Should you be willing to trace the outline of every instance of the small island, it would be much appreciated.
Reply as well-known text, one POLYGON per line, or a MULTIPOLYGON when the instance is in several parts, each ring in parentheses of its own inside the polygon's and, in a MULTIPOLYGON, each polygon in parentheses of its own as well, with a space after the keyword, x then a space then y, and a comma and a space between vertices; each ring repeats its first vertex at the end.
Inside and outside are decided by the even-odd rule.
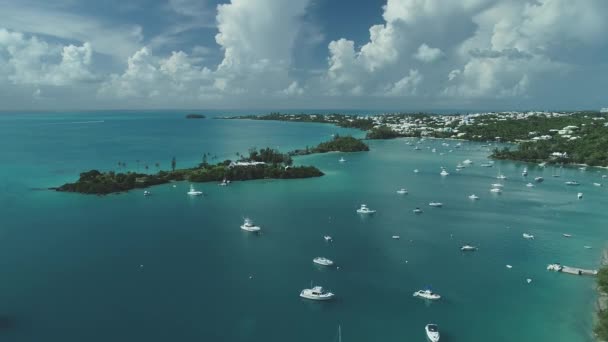
POLYGON ((186 119, 205 119, 206 117, 206 116, 202 114, 198 114, 192 113, 193 114, 188 114, 186 115, 186 119))
POLYGON ((355 152, 369 151, 369 146, 362 141, 351 136, 345 136, 335 135, 331 141, 321 143, 315 147, 311 148, 307 147, 306 149, 300 150, 296 150, 289 153, 291 155, 305 155, 318 153, 337 152, 344 152, 348 153, 355 152))
POLYGON ((150 186, 168 183, 174 181, 208 182, 239 181, 262 179, 289 179, 319 177, 325 175, 320 170, 312 166, 293 166, 293 160, 289 154, 283 154, 273 149, 269 148, 258 150, 254 148, 249 151, 249 156, 236 161, 226 160, 216 164, 207 164, 206 154, 203 158, 203 162, 196 167, 183 169, 175 169, 175 159, 172 160, 172 171, 160 171, 155 174, 146 174, 133 172, 117 173, 113 171, 103 172, 92 170, 81 173, 79 179, 73 183, 67 183, 51 190, 66 192, 75 192, 85 194, 96 194, 103 195, 122 192, 138 188, 146 188, 150 186))
POLYGON ((123 172, 91 170, 80 174, 79 179, 73 183, 68 183, 50 189, 62 192, 71 192, 103 195, 124 192, 134 189, 143 188, 175 181, 206 182, 241 181, 261 179, 290 179, 320 177, 325 174, 314 166, 294 166, 292 156, 334 151, 349 152, 368 151, 369 147, 360 140, 349 136, 341 136, 337 135, 330 141, 322 143, 316 147, 284 153, 271 148, 258 149, 254 148, 250 149, 247 156, 236 155, 240 157, 237 161, 227 160, 214 164, 208 163, 206 153, 203 157, 202 162, 194 168, 176 169, 175 157, 171 162, 171 171, 160 171, 154 174, 131 172, 123 172))

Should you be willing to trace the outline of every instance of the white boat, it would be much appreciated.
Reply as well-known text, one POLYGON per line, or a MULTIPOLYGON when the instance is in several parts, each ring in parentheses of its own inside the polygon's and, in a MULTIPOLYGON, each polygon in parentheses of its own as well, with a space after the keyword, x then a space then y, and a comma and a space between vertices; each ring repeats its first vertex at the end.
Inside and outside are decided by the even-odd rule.
POLYGON ((431 202, 430 201, 429 206, 434 207, 441 207, 444 205, 440 202, 431 202))
POLYGON ((526 186, 527 187, 531 188, 534 187, 535 187, 535 185, 531 183, 527 183, 526 186))
POLYGON ((469 245, 465 245, 461 247, 461 251, 476 251, 477 249, 477 247, 469 245))
POLYGON ((554 263, 556 264, 550 264, 547 266, 547 270, 558 272, 562 271, 563 267, 563 266, 558 263, 554 263))
POLYGON ((416 208, 412 211, 416 214, 421 214, 423 212, 422 209, 421 209, 417 207, 418 208, 416 208))
POLYGON ((502 184, 498 183, 494 183, 490 185, 494 188, 502 188, 505 186, 502 184))
POLYGON ((497 174, 499 175, 495 178, 502 180, 504 180, 508 178, 502 174, 497 174))
POLYGON ((603 185, 600 183, 593 183, 594 187, 595 186, 601 187, 603 185))
POLYGON ((397 240, 401 238, 400 237, 399 235, 393 235, 392 238, 393 239, 397 240))
POLYGON ((522 176, 524 176, 524 177, 528 175, 528 171, 527 168, 524 168, 522 172, 522 176))
POLYGON ((220 184, 219 182, 219 186, 227 186, 229 183, 229 181, 228 181, 224 178, 220 184))
POLYGON ((146 196, 150 196, 151 194, 151 192, 149 191, 144 191, 143 195, 146 196))
POLYGON ((331 236, 327 235, 325 235, 324 238, 325 241, 329 242, 333 241, 333 238, 331 236))
POLYGON ((456 169, 462 169, 466 167, 465 165, 459 163, 458 165, 457 163, 456 169))
POLYGON ((584 248, 587 249, 592 249, 592 247, 587 245, 585 245, 584 248))
POLYGON ((416 146, 415 146, 414 150, 420 150, 420 147, 416 146))
POLYGON ((580 192, 577 194, 577 198, 580 199, 584 198, 583 197, 583 193, 581 192, 580 192))
POLYGON ((572 186, 576 186, 580 185, 580 183, 576 181, 572 180, 570 181, 566 181, 565 184, 568 185, 572 186))
POLYGON ((418 297, 430 300, 437 300, 441 298, 441 296, 440 295, 433 292, 429 289, 424 289, 426 290, 419 290, 413 293, 414 298, 415 297, 418 297))
POLYGON ((445 169, 441 171, 440 174, 442 176, 448 176, 449 174, 445 169))
POLYGON ((472 161, 468 159, 464 161, 463 160, 463 164, 468 165, 473 164, 473 161, 472 161))
POLYGON ((434 154, 436 152, 436 148, 434 148, 431 150, 434 154))
POLYGON ((307 299, 321 301, 329 300, 333 298, 334 296, 333 292, 328 292, 324 290, 321 286, 314 286, 313 288, 309 289, 303 289, 300 294, 300 297, 307 299))
POLYGON ((542 177, 536 177, 534 178, 535 182, 540 183, 544 181, 544 178, 542 177))
POLYGON ((508 264, 507 263, 506 268, 511 269, 512 269, 513 266, 508 264))
POLYGON ((187 195, 194 196, 199 196, 203 195, 203 192, 201 191, 196 190, 193 185, 190 185, 190 188, 188 192, 187 191, 187 195))
POLYGON ((408 192, 406 189, 402 188, 396 191, 398 195, 399 194, 407 194, 408 192))
POLYGON ((493 164, 489 163, 483 163, 479 165, 482 167, 493 167, 493 164))
POLYGON ((579 170, 582 171, 586 171, 587 169, 587 168, 583 166, 584 167, 579 167, 579 170))
POLYGON ((259 232, 261 229, 262 228, 254 224, 252 220, 248 218, 244 218, 244 223, 240 226, 242 230, 248 231, 251 232, 259 232))
POLYGON ((439 342, 440 338, 440 335, 437 324, 427 324, 425 327, 425 331, 428 339, 432 342, 439 342))
POLYGON ((477 195, 473 194, 467 197, 470 199, 473 200, 478 200, 479 198, 477 195))
POLYGON ((369 209, 366 204, 361 204, 361 206, 358 210, 357 208, 357 213, 362 214, 373 214, 377 211, 375 210, 369 209))
POLYGON ((313 263, 324 266, 331 266, 335 263, 333 261, 327 258, 323 257, 317 257, 313 259, 313 263))
POLYGON ((532 279, 531 278, 527 278, 526 281, 528 284, 532 282, 532 279))
POLYGON ((601 176, 603 179, 608 178, 608 175, 603 175, 601 176))
POLYGON ((545 167, 547 163, 546 162, 543 162, 538 164, 540 167, 545 167))
POLYGON ((522 234, 523 238, 528 239, 534 239, 534 235, 526 233, 524 233, 522 234))
POLYGON ((561 235, 564 235, 562 236, 568 238, 573 236, 570 234, 565 233, 561 235))
POLYGON ((502 189, 498 188, 493 188, 489 190, 491 191, 489 192, 498 193, 502 193, 502 189))
POLYGON ((339 160, 339 162, 342 162, 340 163, 346 162, 346 161, 342 156, 339 160))
POLYGON ((420 171, 418 169, 414 169, 413 171, 414 173, 418 173, 420 171))

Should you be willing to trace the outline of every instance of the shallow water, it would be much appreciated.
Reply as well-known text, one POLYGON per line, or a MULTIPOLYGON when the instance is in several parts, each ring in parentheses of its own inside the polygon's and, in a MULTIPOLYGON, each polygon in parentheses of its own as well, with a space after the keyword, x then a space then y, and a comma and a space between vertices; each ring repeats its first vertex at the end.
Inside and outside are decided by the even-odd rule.
POLYGON ((317 165, 327 175, 315 179, 236 182, 225 188, 210 183, 196 185, 208 196, 190 199, 186 194, 189 183, 153 187, 152 196, 144 197, 140 191, 102 197, 31 190, 74 180, 79 172, 90 168, 111 169, 124 160, 132 170, 158 162, 166 169, 172 156, 177 156, 178 167, 195 165, 206 151, 222 160, 253 147, 273 146, 285 151, 327 140, 332 133, 362 133, 326 125, 252 121, 184 120, 182 113, 100 112, 92 113, 1 115, 0 226, 0 304, 0 335, 4 341, 285 341, 335 341, 338 323, 342 326, 343 341, 425 341, 424 324, 439 323, 443 341, 590 341, 594 296, 593 279, 545 271, 546 264, 556 262, 583 267, 597 267, 606 239, 606 188, 590 185, 603 180, 596 170, 562 169, 560 178, 550 177, 556 170, 528 165, 530 173, 526 179, 520 175, 525 164, 498 161, 493 169, 479 167, 489 152, 475 143, 463 143, 461 149, 441 146, 442 140, 426 140, 417 152, 402 139, 370 142, 370 153, 312 155, 298 158, 296 163, 317 165), (313 303, 301 300, 297 294, 312 281, 337 293, 335 302, 313 303), (414 291, 429 285, 444 298, 432 304, 412 297, 414 291), (246 215, 264 228, 258 237, 238 229, 246 215), (509 177, 500 196, 488 192, 499 170, 509 177), (322 269, 311 262, 316 255, 332 258, 340 269, 322 269), (364 218, 354 212, 362 202, 379 212, 364 218), (476 253, 462 253, 458 248, 466 242, 480 247, 476 253), (476 163, 457 173, 454 166, 467 158, 476 163), (524 185, 540 174, 546 181, 530 189, 524 185), (563 185, 569 178, 582 182, 578 188, 563 185), (430 201, 444 202, 443 208, 428 207, 430 201), (446 166, 451 175, 440 177, 440 166, 446 166), (522 238, 524 231, 535 235, 533 242, 522 238), (395 194, 402 187, 409 189, 409 195, 395 194), (322 239, 327 233, 335 238, 331 244, 322 239), (424 214, 412 214, 414 207, 422 207, 424 214), (582 201, 576 198, 577 191, 585 193, 582 201), (474 192, 480 201, 466 198, 474 192), (562 232, 574 235, 563 239, 562 232))

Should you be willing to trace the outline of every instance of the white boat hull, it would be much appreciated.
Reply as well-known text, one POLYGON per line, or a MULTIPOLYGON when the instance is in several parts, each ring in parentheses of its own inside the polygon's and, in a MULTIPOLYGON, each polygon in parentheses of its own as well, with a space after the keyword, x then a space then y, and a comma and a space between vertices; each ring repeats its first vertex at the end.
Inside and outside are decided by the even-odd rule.
POLYGON ((250 232, 258 232, 262 229, 258 226, 249 226, 241 225, 241 229, 250 232))

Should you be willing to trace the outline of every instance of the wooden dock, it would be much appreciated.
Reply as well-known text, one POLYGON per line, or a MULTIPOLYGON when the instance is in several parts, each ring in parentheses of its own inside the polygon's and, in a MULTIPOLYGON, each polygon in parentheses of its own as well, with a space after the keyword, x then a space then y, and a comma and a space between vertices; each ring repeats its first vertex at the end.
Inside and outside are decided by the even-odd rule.
POLYGON ((548 270, 554 270, 552 271, 576 275, 584 275, 593 276, 597 275, 598 271, 596 270, 573 267, 562 265, 554 265, 559 267, 557 267, 552 268, 548 267, 548 270))

